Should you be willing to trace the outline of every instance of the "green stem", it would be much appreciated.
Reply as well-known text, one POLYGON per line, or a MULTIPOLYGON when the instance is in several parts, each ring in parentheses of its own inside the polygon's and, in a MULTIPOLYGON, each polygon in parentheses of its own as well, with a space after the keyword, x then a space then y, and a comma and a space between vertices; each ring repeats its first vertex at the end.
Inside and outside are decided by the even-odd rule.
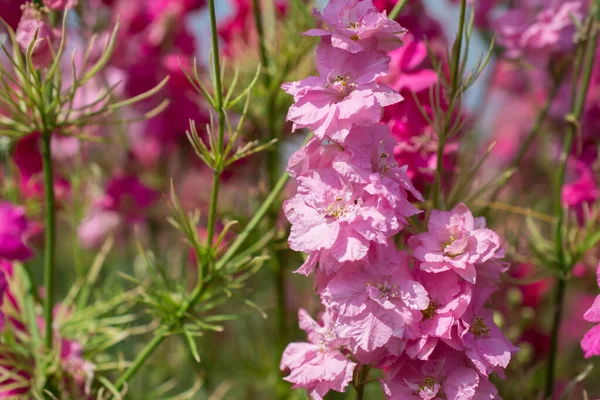
POLYGON ((393 8, 388 16, 388 18, 394 20, 397 18, 401 11, 408 1, 409 0, 398 0, 398 1, 393 8))
POLYGON ((218 160, 213 179, 213 185, 211 197, 211 202, 209 208, 209 217, 207 231, 207 241, 210 246, 213 242, 218 195, 222 170, 224 138, 225 122, 225 113, 223 101, 223 97, 221 77, 220 57, 217 32, 217 25, 215 8, 215 4, 214 0, 209 0, 209 5, 211 25, 212 41, 212 59, 213 63, 215 107, 218 114, 218 138, 216 159, 218 160))
MULTIPOLYGON (((286 171, 280 178, 273 190, 242 232, 235 240, 221 259, 217 263, 215 268, 218 270, 231 260, 238 250, 243 244, 250 234, 258 225, 263 219, 285 186, 289 177, 286 171)), ((121 390, 127 381, 133 377, 157 347, 161 344, 165 337, 165 333, 170 331, 178 322, 173 322, 154 337, 152 341, 148 343, 132 364, 121 377, 117 380, 116 387, 121 390)), ((176 317, 178 321, 182 320, 187 312, 196 305, 207 288, 207 283, 200 288, 195 289, 189 301, 184 304, 176 317)))
POLYGON ((451 85, 449 105, 443 128, 438 133, 437 162, 433 188, 432 204, 434 209, 438 209, 443 202, 442 198, 443 196, 441 185, 442 174, 443 170, 443 159, 444 149, 454 114, 453 112, 458 93, 461 88, 460 75, 461 68, 460 64, 462 49, 462 45, 466 21, 466 0, 461 0, 459 23, 457 35, 453 45, 451 63, 450 67, 451 77, 450 85, 451 85))
POLYGON ((551 334, 550 350, 548 363, 548 367, 546 373, 546 380, 545 397, 551 399, 553 394, 555 375, 555 366, 557 358, 558 349, 559 335, 563 311, 563 306, 567 283, 567 279, 559 276, 557 283, 556 295, 554 303, 554 312, 552 329, 551 334))
POLYGON ((270 85, 269 64, 269 59, 267 53, 265 42, 265 38, 261 15, 260 11, 259 0, 253 0, 252 4, 253 4, 254 21, 258 35, 259 43, 259 53, 261 64, 265 68, 266 72, 264 77, 267 89, 270 85))
POLYGON ((118 379, 115 384, 116 388, 120 390, 124 387, 125 383, 132 378, 145 363, 151 355, 159 346, 163 341, 165 337, 166 330, 159 330, 154 337, 146 346, 142 351, 136 358, 133 363, 118 379))
POLYGON ((576 133, 579 128, 591 79, 594 64, 598 38, 597 24, 600 19, 600 0, 597 0, 595 18, 589 22, 588 29, 586 36, 587 40, 584 42, 585 50, 578 53, 573 76, 572 105, 571 113, 568 117, 568 126, 561 153, 554 194, 554 213, 557 218, 555 234, 555 248, 560 270, 558 278, 553 325, 551 335, 551 345, 546 374, 546 383, 545 394, 546 398, 552 398, 554 392, 556 363, 558 355, 558 345, 560 328, 562 320, 562 313, 568 275, 573 266, 571 261, 566 259, 564 248, 563 228, 564 222, 564 213, 561 198, 569 155, 571 151, 576 133), (575 89, 579 76, 579 67, 583 61, 583 76, 578 90, 575 89))
POLYGON ((45 236, 44 269, 45 300, 44 309, 45 331, 45 343, 48 351, 52 350, 53 340, 53 316, 54 294, 54 284, 55 244, 55 199, 54 190, 53 169, 51 155, 51 133, 47 132, 41 133, 42 145, 42 153, 44 177, 45 199, 46 199, 45 210, 45 236))

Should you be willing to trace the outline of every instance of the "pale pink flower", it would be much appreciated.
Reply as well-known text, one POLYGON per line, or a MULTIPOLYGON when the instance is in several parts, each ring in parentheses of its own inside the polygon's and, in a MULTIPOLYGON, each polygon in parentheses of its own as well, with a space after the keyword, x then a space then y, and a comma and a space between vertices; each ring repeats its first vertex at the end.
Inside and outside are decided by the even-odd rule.
POLYGON ((449 212, 432 210, 428 224, 428 232, 416 235, 409 239, 409 243, 414 250, 414 257, 420 261, 419 268, 424 271, 434 273, 452 270, 469 282, 475 283, 477 275, 475 265, 486 261, 492 258, 500 248, 500 237, 494 232, 485 228, 478 228, 472 214, 462 202, 449 212))
POLYGON ((337 142, 343 143, 353 126, 368 126, 379 122, 383 107, 399 102, 404 98, 387 86, 377 83, 377 78, 387 73, 389 58, 373 52, 367 51, 358 56, 335 48, 326 42, 321 42, 317 50, 317 66, 321 77, 310 77, 298 82, 285 83, 281 86, 287 93, 294 96, 295 103, 290 108, 286 119, 294 123, 293 129, 310 128, 318 138, 328 137, 337 142))
MULTIPOLYGON (((597 295, 592 305, 585 313, 583 317, 586 321, 598 323, 594 327, 589 330, 584 336, 581 341, 581 348, 583 349, 586 358, 591 358, 589 357, 600 355, 600 324, 598 324, 600 321, 600 295, 597 295)), ((600 262, 597 268, 597 283, 600 288, 600 262)))
POLYGON ((303 34, 309 36, 330 36, 332 46, 354 53, 370 49, 375 49, 382 52, 390 51, 402 46, 402 38, 406 32, 405 28, 393 20, 388 19, 385 11, 380 13, 370 0, 331 0, 324 9, 322 14, 314 8, 313 13, 317 19, 325 23, 327 29, 311 29, 303 34))
POLYGON ((393 246, 373 246, 368 254, 370 258, 364 267, 358 265, 345 268, 329 281, 321 293, 323 303, 338 315, 338 323, 340 335, 351 340, 353 352, 357 349, 372 351, 385 345, 392 336, 402 339, 416 337, 418 321, 422 318, 421 310, 426 310, 430 302, 425 288, 412 277, 409 268, 409 258, 406 253, 397 251, 393 246))
POLYGON ((400 358, 387 372, 387 379, 382 382, 388 400, 435 400, 439 399, 456 400, 470 400, 476 397, 480 381, 485 378, 479 376, 476 371, 465 362, 460 352, 445 347, 437 352, 429 361, 412 360, 405 357, 400 358))
POLYGON ((284 379, 294 384, 293 388, 306 388, 313 399, 320 400, 331 390, 342 392, 352 379, 356 364, 348 359, 343 353, 343 342, 338 339, 335 331, 334 322, 331 315, 327 312, 322 315, 323 325, 319 324, 311 318, 305 310, 301 309, 299 313, 300 326, 308 335, 309 343, 290 343, 284 351, 280 366, 281 370, 290 370, 290 374, 284 379))
POLYGON ((505 47, 507 57, 511 58, 526 57, 536 64, 545 63, 550 55, 568 52, 574 45, 575 24, 573 22, 573 17, 579 20, 583 19, 584 7, 582 0, 569 1, 553 0, 544 0, 543 4, 535 5, 522 2, 515 8, 508 11, 494 22, 499 44, 505 47))
POLYGON ((47 13, 36 8, 32 5, 26 5, 15 33, 17 42, 25 53, 33 41, 37 30, 37 37, 33 48, 32 57, 33 64, 37 68, 44 68, 49 66, 53 60, 53 51, 51 48, 57 47, 62 33, 58 30, 53 28, 49 20, 47 13))
POLYGON ((24 208, 16 206, 10 203, 0 201, 0 258, 4 258, 10 260, 25 260, 31 257, 33 254, 27 243, 30 232, 30 225, 26 217, 24 208))
POLYGON ((96 210, 84 219, 77 229, 78 237, 82 247, 88 249, 100 247, 106 239, 109 236, 119 227, 122 222, 122 219, 118 213, 113 211, 96 210))
MULTIPOLYGON (((298 193, 284 203, 284 213, 292 225, 288 243, 293 250, 308 253, 320 251, 328 252, 331 257, 340 262, 360 260, 366 256, 371 242, 386 244, 388 238, 398 232, 403 225, 394 209, 381 206, 383 199, 370 193, 363 185, 346 182, 334 170, 319 170, 298 179, 298 193)), ((314 264, 314 260, 308 260, 305 266, 314 264)), ((298 272, 310 273, 310 268, 298 272)))
POLYGON ((464 345, 464 350, 466 355, 474 365, 480 374, 487 376, 495 371, 501 376, 503 376, 503 371, 508 365, 511 359, 512 354, 518 353, 518 349, 509 342, 494 322, 493 319, 493 311, 489 309, 481 309, 474 313, 471 308, 465 315, 462 322, 464 330, 461 334, 461 338, 464 345))

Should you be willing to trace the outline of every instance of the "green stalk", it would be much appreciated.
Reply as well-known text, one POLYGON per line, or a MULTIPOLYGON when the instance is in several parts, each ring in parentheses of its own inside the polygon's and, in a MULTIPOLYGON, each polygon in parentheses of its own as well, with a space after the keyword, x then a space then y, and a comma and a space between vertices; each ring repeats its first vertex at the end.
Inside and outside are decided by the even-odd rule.
POLYGON ((457 35, 453 45, 450 69, 451 75, 451 85, 450 98, 448 112, 443 128, 438 134, 437 161, 433 190, 432 203, 434 209, 440 208, 443 196, 441 186, 441 182, 443 166, 443 155, 449 129, 452 122, 454 105, 461 85, 460 78, 460 72, 461 68, 460 64, 462 48, 462 43, 465 29, 466 19, 466 0, 461 0, 459 23, 457 35))
POLYGON ((557 223, 555 233, 555 248, 560 270, 557 285, 554 316, 551 337, 551 344, 546 374, 545 398, 552 398, 554 392, 556 363, 558 356, 558 350, 559 334, 562 321, 563 306, 568 279, 568 274, 574 265, 567 265, 564 249, 563 229, 564 223, 564 211, 561 200, 562 190, 566 172, 568 158, 571 151, 576 133, 579 128, 589 87, 594 64, 598 38, 598 32, 597 25, 600 20, 600 0, 596 0, 596 11, 594 20, 589 22, 589 28, 587 33, 586 50, 578 53, 578 60, 576 60, 573 78, 574 86, 572 92, 573 96, 571 113, 569 116, 567 133, 564 139, 561 153, 554 194, 554 213, 557 218, 557 223), (579 66, 584 59, 582 80, 581 85, 577 91, 576 84, 579 78, 579 66))
POLYGON ((132 365, 123 373, 115 383, 116 389, 121 390, 127 381, 132 378, 145 363, 150 356, 159 346, 165 338, 166 330, 162 329, 164 330, 159 330, 154 337, 146 346, 134 361, 132 365))
POLYGON ((220 57, 217 32, 217 25, 215 8, 215 4, 214 0, 209 0, 209 7, 211 24, 212 44, 212 59, 213 63, 215 107, 218 114, 218 141, 217 145, 218 157, 216 157, 219 161, 216 166, 213 181, 211 200, 209 211, 207 233, 207 241, 210 246, 213 242, 216 215, 216 211, 222 168, 222 157, 224 141, 225 115, 221 77, 220 57))
MULTIPOLYGON (((266 109, 267 128, 266 133, 266 140, 269 141, 280 136, 276 128, 276 120, 277 114, 275 109, 277 96, 280 90, 279 85, 271 88, 270 62, 266 48, 264 31, 259 4, 259 0, 252 0, 255 26, 258 34, 259 44, 259 53, 261 65, 265 67, 264 82, 265 86, 269 91, 266 109)), ((271 255, 270 262, 273 273, 277 306, 276 317, 278 331, 279 347, 282 352, 285 345, 287 333, 286 312, 285 303, 285 272, 280 252, 274 247, 275 243, 271 241, 269 248, 271 255)), ((279 173, 279 142, 276 142, 267 152, 266 174, 268 181, 268 191, 272 190, 276 186, 279 173)), ((279 212, 278 208, 274 204, 269 213, 270 224, 274 225, 278 216, 279 212)))
POLYGON ((45 212, 45 240, 44 263, 44 274, 45 296, 44 309, 45 331, 45 344, 48 351, 51 351, 53 343, 53 316, 54 294, 54 285, 55 247, 55 201, 53 171, 51 155, 51 132, 42 132, 41 136, 42 142, 42 153, 44 177, 45 201, 46 199, 45 212))
MULTIPOLYGON (((196 288, 192 294, 190 300, 183 304, 182 307, 176 316, 177 320, 158 332, 150 343, 149 342, 131 365, 116 382, 116 386, 119 390, 123 388, 126 382, 136 374, 150 356, 162 342, 165 338, 166 333, 173 329, 178 322, 182 320, 187 312, 195 306, 209 285, 205 285, 200 288, 196 288)), ((236 252, 243 244, 250 234, 258 225, 263 219, 276 199, 285 186, 289 177, 286 171, 280 178, 276 186, 242 232, 235 240, 221 259, 217 262, 216 267, 217 271, 221 268, 235 256, 236 252)))
POLYGON ((388 17, 390 19, 394 20, 397 18, 401 11, 408 1, 409 0, 398 0, 394 7, 391 11, 388 17))

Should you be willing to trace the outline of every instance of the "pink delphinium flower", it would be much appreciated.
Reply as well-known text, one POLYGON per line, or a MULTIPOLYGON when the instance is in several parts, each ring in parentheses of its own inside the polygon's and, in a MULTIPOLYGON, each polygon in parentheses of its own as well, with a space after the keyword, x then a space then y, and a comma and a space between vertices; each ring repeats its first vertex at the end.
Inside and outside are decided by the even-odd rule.
POLYGON ((338 316, 337 322, 341 336, 349 339, 354 351, 358 348, 369 352, 385 345, 392 336, 402 339, 413 338, 418 334, 417 325, 422 316, 421 311, 427 309, 429 301, 425 288, 412 277, 409 268, 409 258, 407 254, 396 250, 391 246, 374 246, 369 253, 372 258, 363 268, 359 265, 346 267, 327 283, 321 294, 322 300, 327 308, 333 310, 338 316))
POLYGON ((44 5, 53 10, 61 11, 67 8, 73 9, 76 5, 77 7, 78 0, 45 0, 43 1, 44 5))
POLYGON ((320 400, 331 390, 342 392, 352 379, 355 363, 351 361, 343 354, 344 342, 337 338, 332 317, 329 313, 324 313, 322 317, 323 325, 319 324, 312 319, 305 310, 301 309, 299 313, 300 326, 308 335, 309 343, 292 343, 288 345, 283 354, 280 369, 285 370, 290 370, 290 374, 284 379, 294 384, 293 388, 306 388, 313 399, 320 400))
POLYGON ((49 20, 47 13, 28 3, 24 11, 15 33, 17 42, 25 53, 33 40, 37 29, 37 37, 36 42, 33 46, 32 59, 33 63, 36 68, 44 68, 49 66, 53 60, 53 47, 57 46, 60 41, 61 32, 53 28, 49 20))
POLYGON ((500 237, 494 232, 485 228, 478 229, 476 222, 466 205, 461 203, 449 212, 433 210, 428 223, 428 232, 416 235, 409 239, 409 243, 414 250, 415 258, 420 261, 419 268, 424 271, 435 273, 452 270, 469 282, 475 283, 477 274, 475 264, 482 263, 492 258, 500 247, 500 237))
MULTIPOLYGON (((591 322, 597 323, 594 327, 589 330, 584 336, 581 341, 581 347, 583 350, 586 358, 600 355, 600 294, 595 299, 591 307, 587 310, 583 316, 584 320, 591 322)), ((600 288, 600 262, 597 268, 597 283, 600 288)))
POLYGON ((481 309, 473 312, 473 307, 470 308, 463 318, 462 324, 464 328, 461 338, 465 349, 465 353, 478 370, 480 374, 487 376, 493 372, 497 372, 501 376, 503 376, 503 370, 508 366, 512 355, 519 350, 509 342, 502 333, 493 320, 492 311, 488 309, 481 309))
POLYGON ((388 19, 385 12, 380 13, 370 0, 330 0, 324 9, 322 14, 317 10, 313 8, 313 14, 326 25, 324 29, 311 29, 303 34, 309 36, 330 36, 332 46, 354 53, 360 52, 370 48, 383 52, 394 50, 402 45, 402 38, 406 32, 405 28, 393 20, 388 19))
POLYGON ((387 86, 378 84, 375 80, 387 72, 389 58, 372 52, 364 52, 358 55, 334 48, 324 40, 317 49, 318 69, 321 77, 310 77, 298 82, 285 83, 281 86, 287 93, 294 96, 295 104, 289 109, 287 120, 294 122, 294 130, 301 128, 311 128, 317 137, 322 138, 326 136, 338 142, 343 142, 353 126, 366 126, 378 123, 381 117, 382 107, 402 101, 402 97, 387 86))
MULTIPOLYGON (((346 182, 336 173, 330 170, 319 170, 309 175, 298 178, 298 193, 284 203, 284 213, 292 225, 289 241, 289 245, 293 250, 316 254, 315 252, 326 251, 339 262, 360 260, 366 256, 370 242, 383 244, 387 243, 387 238, 399 231, 402 225, 393 209, 379 206, 382 199, 367 192, 363 185, 346 182)), ((302 272, 309 273, 309 269, 302 272)))
POLYGON ((509 58, 526 57, 536 64, 543 64, 552 54, 561 54, 573 48, 574 42, 575 27, 572 17, 582 20, 584 6, 582 0, 568 1, 546 0, 541 7, 521 2, 515 9, 511 9, 494 22, 499 44, 505 47, 509 58))
POLYGON ((83 358, 83 347, 79 342, 62 338, 60 341, 61 350, 60 355, 62 370, 66 372, 65 383, 70 394, 79 398, 84 398, 85 395, 90 395, 91 387, 95 372, 96 366, 83 358))
POLYGON ((29 223, 26 217, 24 209, 7 202, 0 201, 0 258, 4 258, 10 260, 25 260, 31 257, 33 253, 27 244, 29 233, 29 223))
POLYGON ((430 360, 425 361, 413 360, 403 357, 399 358, 387 371, 387 379, 382 382, 387 398, 391 400, 432 400, 442 399, 453 400, 494 399, 497 392, 493 386, 485 383, 487 380, 484 376, 480 376, 464 359, 461 353, 445 346, 436 351, 430 360))

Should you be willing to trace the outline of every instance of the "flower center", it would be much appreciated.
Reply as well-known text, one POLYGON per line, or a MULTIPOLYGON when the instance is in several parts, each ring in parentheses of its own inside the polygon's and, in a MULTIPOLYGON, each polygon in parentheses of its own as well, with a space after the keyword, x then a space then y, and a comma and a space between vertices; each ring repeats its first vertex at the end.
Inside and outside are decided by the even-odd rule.
POLYGON ((337 75, 330 75, 327 80, 327 82, 325 85, 326 88, 330 88, 334 90, 344 97, 349 94, 356 85, 351 82, 351 78, 349 76, 337 75))
POLYGON ((422 316, 423 314, 423 319, 429 319, 433 318, 437 306, 434 302, 430 300, 428 307, 424 310, 421 310, 422 316))
POLYGON ((490 330, 487 326, 484 321, 482 317, 477 317, 474 323, 470 329, 471 332, 477 337, 479 337, 483 335, 489 335, 490 330))
POLYGON ((436 382, 434 377, 430 376, 426 376, 428 377, 425 377, 423 383, 419 388, 421 391, 427 389, 433 390, 435 387, 436 382))
POLYGON ((371 286, 375 287, 378 291, 378 298, 381 299, 395 298, 396 296, 400 296, 400 291, 398 285, 394 284, 389 284, 386 280, 382 283, 372 284, 367 281, 366 286, 371 286))
POLYGON ((344 216, 347 210, 347 206, 343 203, 343 198, 339 195, 335 197, 335 202, 331 203, 326 209, 326 212, 328 216, 332 217, 337 220, 338 219, 343 216, 344 216))
POLYGON ((394 161, 388 164, 389 154, 385 152, 382 152, 379 159, 378 168, 381 174, 385 173, 388 169, 395 168, 398 166, 398 163, 394 161))
POLYGON ((358 28, 359 25, 358 22, 350 22, 348 26, 350 29, 354 29, 358 28))

